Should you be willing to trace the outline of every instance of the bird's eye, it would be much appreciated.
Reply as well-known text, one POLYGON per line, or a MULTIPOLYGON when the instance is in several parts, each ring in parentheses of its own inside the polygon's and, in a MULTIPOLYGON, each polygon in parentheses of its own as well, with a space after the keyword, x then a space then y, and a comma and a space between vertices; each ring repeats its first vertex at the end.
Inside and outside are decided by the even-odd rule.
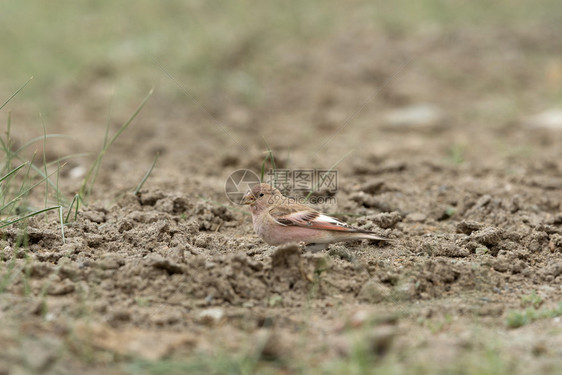
POLYGON ((264 196, 264 193, 260 193, 259 196, 262 197, 264 196))

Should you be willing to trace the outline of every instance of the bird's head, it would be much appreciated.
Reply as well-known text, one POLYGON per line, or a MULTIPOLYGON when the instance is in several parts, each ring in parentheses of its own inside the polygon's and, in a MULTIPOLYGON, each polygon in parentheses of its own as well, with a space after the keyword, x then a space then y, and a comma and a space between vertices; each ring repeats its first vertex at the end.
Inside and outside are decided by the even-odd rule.
POLYGON ((254 185, 244 196, 241 203, 244 205, 249 205, 252 207, 266 207, 276 203, 279 199, 283 197, 279 190, 265 183, 254 185))

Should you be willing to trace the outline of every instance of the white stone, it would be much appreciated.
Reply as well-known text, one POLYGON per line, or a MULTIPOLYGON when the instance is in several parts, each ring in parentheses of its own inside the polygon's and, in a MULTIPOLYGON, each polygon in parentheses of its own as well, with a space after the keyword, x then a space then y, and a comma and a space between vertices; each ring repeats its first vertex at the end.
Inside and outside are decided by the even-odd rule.
POLYGON ((78 166, 73 168, 69 171, 69 177, 73 179, 78 179, 82 178, 85 174, 86 172, 86 168, 82 166, 78 166))
POLYGON ((436 128, 442 126, 445 118, 443 111, 434 105, 422 103, 404 107, 403 107, 387 112, 384 116, 384 122, 387 127, 396 129, 403 128, 418 128, 422 129, 431 128, 436 128))
POLYGON ((210 308, 200 312, 198 315, 198 321, 206 325, 213 326, 217 324, 223 319, 224 315, 224 310, 220 308, 210 308))
POLYGON ((539 128, 555 130, 562 130, 562 109, 550 109, 535 115, 527 118, 525 122, 526 125, 532 128, 539 128))

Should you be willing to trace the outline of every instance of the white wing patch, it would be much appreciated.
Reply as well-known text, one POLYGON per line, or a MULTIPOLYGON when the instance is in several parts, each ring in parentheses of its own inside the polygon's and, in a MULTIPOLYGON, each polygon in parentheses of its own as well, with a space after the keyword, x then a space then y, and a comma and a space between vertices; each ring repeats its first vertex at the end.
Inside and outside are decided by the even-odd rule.
POLYGON ((322 214, 321 213, 318 217, 313 220, 313 221, 323 223, 328 223, 347 228, 351 228, 349 225, 336 219, 336 218, 322 214))

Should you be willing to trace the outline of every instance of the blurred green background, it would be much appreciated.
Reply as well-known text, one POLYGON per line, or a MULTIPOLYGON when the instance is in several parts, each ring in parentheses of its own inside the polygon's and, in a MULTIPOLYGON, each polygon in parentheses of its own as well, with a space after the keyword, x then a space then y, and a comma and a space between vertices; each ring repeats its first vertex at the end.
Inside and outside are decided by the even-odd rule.
MULTIPOLYGON (((278 152, 294 155, 295 166, 327 168, 351 150, 369 150, 393 157, 415 153, 443 159, 478 160, 484 148, 500 158, 516 155, 524 157, 537 150, 537 143, 530 142, 526 133, 511 133, 512 126, 532 115, 562 104, 562 41, 560 37, 562 6, 557 0, 518 1, 348 1, 175 1, 157 2, 63 1, 55 3, 10 0, 3 2, 0 18, 0 42, 2 49, 0 89, 5 99, 33 75, 31 83, 4 109, 12 111, 15 136, 23 140, 42 134, 41 122, 45 123, 49 133, 58 132, 78 136, 76 143, 56 145, 52 158, 83 150, 94 152, 99 149, 109 111, 113 131, 128 117, 151 88, 156 90, 126 140, 120 140, 122 152, 149 163, 157 151, 163 155, 163 162, 182 160, 178 168, 196 168, 212 154, 265 149, 264 139, 278 152), (434 106, 447 130, 435 138, 410 127, 406 133, 385 128, 386 111, 424 103, 434 106)), ((244 166, 258 166, 260 157, 255 157, 244 166)), ((135 163, 121 168, 136 168, 135 163)))
MULTIPOLYGON (((416 39, 416 35, 431 33, 442 36, 457 30, 479 33, 484 44, 489 43, 490 32, 521 30, 536 32, 551 32, 552 38, 558 38, 562 19, 562 5, 557 0, 523 1, 465 1, 357 1, 342 2, 330 0, 324 1, 172 1, 158 2, 143 0, 128 3, 107 1, 56 1, 2 1, 0 16, 0 44, 3 48, 0 63, 3 79, 0 87, 5 97, 33 75, 34 81, 20 96, 40 105, 40 109, 45 112, 53 104, 53 91, 70 86, 87 90, 99 80, 107 82, 120 96, 124 95, 133 101, 154 85, 169 97, 185 103, 186 97, 166 79, 158 64, 162 65, 197 97, 206 100, 227 100, 253 105, 268 102, 268 87, 281 80, 314 72, 314 68, 304 66, 300 71, 290 64, 291 59, 310 55, 321 45, 352 29, 386 34, 397 40, 416 39)), ((532 64, 544 54, 550 53, 549 45, 524 46, 532 50, 536 56, 528 56, 530 69, 536 68, 532 64)), ((442 80, 449 73, 440 71, 442 80)), ((559 91, 555 100, 561 100, 559 91)))

